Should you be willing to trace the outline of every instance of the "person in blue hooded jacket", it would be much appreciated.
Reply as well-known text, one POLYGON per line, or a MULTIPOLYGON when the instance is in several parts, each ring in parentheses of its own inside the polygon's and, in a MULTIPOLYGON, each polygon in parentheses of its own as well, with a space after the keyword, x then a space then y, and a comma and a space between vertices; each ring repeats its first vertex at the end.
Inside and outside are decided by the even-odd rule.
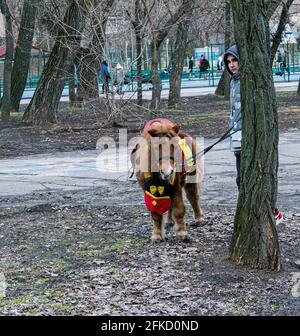
POLYGON ((108 68, 108 63, 105 61, 103 61, 101 65, 102 69, 100 69, 100 77, 102 81, 102 95, 105 92, 110 92, 109 87, 109 81, 111 78, 108 68))

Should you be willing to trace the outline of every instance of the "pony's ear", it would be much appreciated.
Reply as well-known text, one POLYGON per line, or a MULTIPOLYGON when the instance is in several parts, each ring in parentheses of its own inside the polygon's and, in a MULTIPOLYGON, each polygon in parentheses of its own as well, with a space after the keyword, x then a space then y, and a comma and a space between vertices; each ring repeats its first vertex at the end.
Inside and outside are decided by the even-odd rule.
POLYGON ((147 132, 153 137, 155 137, 157 134, 157 130, 153 129, 151 129, 147 132))
POLYGON ((178 133, 181 127, 181 125, 177 124, 176 124, 172 127, 172 131, 176 132, 175 133, 175 134, 179 134, 178 133))

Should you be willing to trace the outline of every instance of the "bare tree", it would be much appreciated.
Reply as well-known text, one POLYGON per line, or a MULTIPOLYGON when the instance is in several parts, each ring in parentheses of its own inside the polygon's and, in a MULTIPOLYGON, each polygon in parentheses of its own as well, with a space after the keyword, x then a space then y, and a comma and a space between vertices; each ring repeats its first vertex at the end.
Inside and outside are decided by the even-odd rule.
POLYGON ((170 80, 170 85, 168 101, 168 106, 170 107, 175 105, 179 102, 180 98, 181 86, 181 80, 183 71, 184 61, 184 54, 187 46, 188 40, 188 34, 190 25, 189 24, 191 11, 193 10, 193 6, 195 1, 190 1, 189 7, 186 12, 183 19, 178 23, 176 34, 175 49, 172 55, 172 70, 170 80))
MULTIPOLYGON (((143 101, 143 95, 142 91, 143 87, 142 78, 142 74, 143 52, 142 54, 143 49, 144 29, 147 24, 147 20, 145 12, 141 4, 141 0, 134 0, 134 14, 130 13, 129 8, 126 12, 129 18, 134 30, 136 42, 136 60, 137 72, 136 76, 137 84, 137 104, 142 107, 143 101)), ((129 0, 129 5, 131 4, 129 0)))
POLYGON ((23 4, 22 16, 20 26, 15 54, 15 57, 12 72, 11 95, 12 110, 18 111, 20 103, 26 84, 29 69, 31 54, 32 42, 34 34, 35 20, 37 9, 37 5, 40 0, 25 0, 23 4))
MULTIPOLYGON (((287 0, 286 2, 282 2, 282 8, 277 29, 273 37, 272 36, 271 57, 271 64, 272 64, 276 54, 276 52, 282 40, 282 34, 285 28, 288 18, 288 13, 291 6, 293 2, 293 0, 287 0)), ((271 16, 271 12, 269 12, 270 18, 271 16)))
POLYGON ((1 117, 2 121, 8 121, 10 117, 11 105, 11 77, 13 56, 13 52, 14 42, 13 33, 12 20, 10 10, 7 4, 6 0, 0 0, 0 7, 1 11, 5 18, 5 34, 6 50, 6 54, 4 63, 3 84, 3 96, 1 102, 1 117))
POLYGON ((75 80, 76 76, 76 68, 74 64, 70 66, 70 70, 68 75, 69 79, 69 104, 71 107, 76 105, 77 100, 76 91, 76 84, 75 80))
POLYGON ((280 255, 277 232, 275 225, 274 211, 277 197, 278 147, 278 127, 276 98, 272 74, 269 21, 267 15, 268 1, 258 0, 241 1, 231 0, 234 20, 235 36, 239 53, 239 59, 241 78, 241 102, 243 138, 241 156, 241 184, 234 224, 234 229, 230 245, 230 258, 240 265, 248 265, 254 268, 264 268, 276 270, 280 270, 280 255))
POLYGON ((98 99, 99 95, 98 78, 101 66, 101 61, 103 61, 105 56, 105 45, 106 37, 105 33, 108 17, 113 7, 115 0, 110 0, 106 1, 100 0, 94 0, 89 3, 88 12, 87 10, 85 17, 85 27, 81 41, 81 47, 77 50, 76 61, 78 80, 78 86, 77 99, 82 100, 98 99))
POLYGON ((86 9, 86 0, 71 0, 64 17, 63 21, 58 23, 58 30, 54 46, 42 74, 36 90, 30 103, 26 109, 23 118, 26 121, 36 124, 47 123, 55 123, 57 120, 57 110, 66 79, 67 75, 70 71, 70 67, 74 62, 75 55, 80 45, 83 18, 82 17, 86 9))
MULTIPOLYGON (((230 47, 232 40, 231 9, 230 0, 226 0, 225 5, 225 30, 225 50, 226 50, 230 47)), ((223 72, 215 92, 216 95, 224 96, 226 98, 225 99, 229 100, 230 96, 230 77, 228 72, 226 68, 225 68, 223 72)))
POLYGON ((143 4, 146 14, 149 20, 151 35, 151 64, 152 86, 153 84, 152 93, 151 108, 154 110, 158 108, 160 104, 161 93, 162 87, 161 79, 158 72, 158 52, 160 47, 167 36, 171 28, 181 19, 185 12, 188 6, 190 1, 186 0, 183 0, 181 4, 173 11, 167 3, 163 1, 154 1, 151 7, 145 0, 141 0, 143 4), (169 18, 164 21, 157 13, 157 7, 154 5, 161 6, 165 6, 166 10, 165 17, 167 12, 169 18), (156 19, 156 23, 153 19, 153 14, 155 10, 156 19))

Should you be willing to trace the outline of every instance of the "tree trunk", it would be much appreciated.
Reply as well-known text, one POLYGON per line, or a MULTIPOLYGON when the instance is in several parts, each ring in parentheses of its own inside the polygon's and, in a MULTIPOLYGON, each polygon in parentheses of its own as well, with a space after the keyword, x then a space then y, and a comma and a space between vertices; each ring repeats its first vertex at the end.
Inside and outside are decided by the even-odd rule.
POLYGON ((143 58, 142 49, 142 40, 143 42, 142 34, 143 20, 145 20, 145 14, 143 10, 142 11, 141 1, 139 0, 135 0, 134 22, 133 20, 132 23, 135 33, 136 41, 137 63, 137 97, 137 104, 140 106, 144 105, 143 104, 143 94, 142 90, 143 86, 142 81, 142 62, 143 58))
POLYGON ((24 114, 23 119, 28 122, 39 124, 47 122, 52 123, 57 122, 57 111, 62 92, 66 81, 66 77, 74 63, 75 55, 79 46, 80 39, 81 23, 82 20, 81 15, 85 0, 71 2, 66 12, 63 23, 63 27, 60 27, 54 46, 49 57, 49 59, 45 66, 37 88, 24 114))
POLYGON ((15 58, 12 71, 11 100, 13 110, 18 111, 21 99, 26 85, 30 62, 31 56, 31 51, 35 25, 36 11, 38 0, 25 0, 23 6, 20 28, 16 50, 15 54, 15 58))
MULTIPOLYGON (((225 99, 229 100, 230 98, 230 76, 227 70, 225 68, 224 70, 221 77, 215 92, 216 95, 224 96, 225 99)), ((231 25, 231 9, 230 0, 226 0, 225 7, 225 51, 230 47, 231 43, 231 38, 232 32, 231 25)))
POLYGON ((274 214, 277 195, 278 149, 278 127, 276 98, 272 74, 269 24, 266 14, 267 6, 265 0, 250 0, 246 2, 237 0, 231 0, 233 12, 236 40, 239 53, 239 62, 241 78, 241 101, 243 138, 241 156, 241 186, 234 223, 234 229, 230 246, 230 258, 239 265, 247 265, 254 268, 280 270, 280 254, 274 214))
POLYGON ((153 39, 151 44, 152 56, 151 68, 152 84, 153 88, 152 89, 152 98, 150 106, 152 110, 156 110, 159 108, 160 104, 162 87, 162 82, 160 76, 158 72, 158 47, 156 41, 156 33, 153 33, 153 39))
POLYGON ((143 101, 142 82, 142 38, 140 37, 140 33, 138 30, 136 33, 136 41, 137 61, 137 103, 140 107, 141 106, 143 105, 143 101))
POLYGON ((217 87, 215 91, 215 94, 221 96, 222 96, 227 100, 231 99, 230 98, 230 76, 227 70, 228 69, 224 69, 217 87))
POLYGON ((297 92, 297 95, 300 96, 300 78, 299 80, 297 92))
POLYGON ((1 118, 4 122, 8 121, 10 117, 11 105, 11 78, 13 55, 13 42, 14 44, 13 34, 12 23, 10 11, 5 0, 1 0, 1 4, 0 9, 5 18, 5 34, 6 52, 4 64, 3 79, 3 96, 1 102, 1 118))
POLYGON ((75 89, 75 66, 74 64, 70 66, 69 81, 69 104, 71 107, 75 105, 77 100, 75 89))
POLYGON ((152 93, 152 98, 150 106, 152 110, 156 110, 160 104, 162 85, 161 79, 158 73, 158 51, 162 43, 168 34, 171 27, 175 24, 183 17, 187 10, 187 7, 190 6, 190 0, 183 0, 181 5, 177 9, 175 13, 164 23, 163 27, 159 28, 154 26, 151 18, 149 8, 146 3, 146 1, 142 0, 143 5, 148 17, 151 28, 152 38, 151 44, 151 48, 152 60, 151 64, 152 86, 153 84, 152 93))
POLYGON ((76 58, 78 81, 77 98, 79 101, 95 99, 99 99, 99 93, 98 76, 100 69, 100 65, 96 58, 95 61, 95 56, 93 52, 92 53, 90 48, 80 48, 76 58))
POLYGON ((107 18, 113 5, 115 0, 109 0, 105 2, 97 0, 95 0, 91 6, 92 10, 90 11, 85 24, 93 27, 91 34, 93 35, 91 41, 87 43, 85 47, 80 48, 76 56, 76 60, 78 80, 78 85, 77 98, 79 101, 95 99, 99 99, 99 73, 101 69, 101 63, 104 59, 104 49, 106 38, 105 33, 107 18))
POLYGON ((177 31, 176 40, 175 47, 176 45, 174 52, 172 56, 172 71, 170 79, 170 85, 168 101, 168 106, 170 107, 176 105, 180 101, 181 81, 183 69, 184 61, 184 53, 187 45, 189 25, 189 20, 185 19, 178 24, 177 31))

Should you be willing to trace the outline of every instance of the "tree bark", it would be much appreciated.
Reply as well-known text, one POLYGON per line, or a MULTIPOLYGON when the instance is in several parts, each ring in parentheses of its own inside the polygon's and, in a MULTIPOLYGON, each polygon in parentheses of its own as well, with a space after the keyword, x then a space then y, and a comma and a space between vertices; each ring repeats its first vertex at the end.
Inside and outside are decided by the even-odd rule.
MULTIPOLYGON (((143 94, 142 87, 143 89, 142 76, 142 69, 143 55, 142 48, 143 38, 143 34, 142 30, 143 28, 143 24, 145 21, 145 12, 141 5, 141 0, 135 0, 134 15, 133 18, 130 12, 131 11, 127 11, 128 16, 133 27, 135 33, 136 45, 136 59, 137 71, 136 75, 137 87, 137 104, 142 107, 143 103, 143 94)), ((128 5, 129 9, 131 7, 131 3, 129 1, 128 5)))
POLYGON ((77 100, 81 101, 86 100, 97 99, 99 96, 98 76, 100 69, 100 65, 97 59, 95 61, 95 56, 93 52, 92 53, 90 48, 80 48, 77 54, 76 59, 77 71, 78 79, 77 96, 77 100))
POLYGON ((25 0, 23 6, 20 28, 17 45, 15 53, 15 58, 12 71, 11 99, 11 101, 13 110, 18 111, 21 99, 26 85, 31 57, 32 39, 33 41, 35 23, 36 13, 38 0, 25 0))
POLYGON ((142 81, 142 42, 141 33, 138 31, 136 31, 136 41, 137 61, 137 104, 140 106, 144 105, 143 104, 143 100, 142 81))
POLYGON ((189 19, 185 19, 178 24, 176 37, 175 48, 174 52, 172 56, 172 71, 170 79, 170 85, 168 101, 168 106, 170 107, 176 105, 180 100, 181 85, 181 81, 184 63, 184 53, 187 45, 188 37, 189 23, 189 19))
POLYGON ((142 23, 145 18, 145 14, 142 10, 141 4, 140 0, 135 0, 135 17, 133 22, 132 20, 132 24, 135 32, 136 40, 137 63, 137 104, 140 106, 144 105, 143 104, 142 77, 142 62, 143 58, 142 51, 142 44, 143 40, 142 35, 142 23))
POLYGON ((230 258, 239 265, 247 265, 254 268, 280 270, 280 253, 274 215, 277 195, 278 149, 278 127, 276 98, 272 74, 269 23, 266 13, 267 7, 266 2, 262 0, 241 1, 237 0, 231 0, 233 12, 236 41, 239 52, 239 62, 241 78, 241 101, 243 138, 241 156, 241 184, 234 224, 234 228, 230 246, 230 258))
POLYGON ((230 76, 227 70, 228 69, 224 69, 215 92, 216 95, 222 96, 227 100, 231 99, 230 98, 230 76))
POLYGON ((23 119, 28 122, 36 124, 49 123, 57 123, 57 111, 61 95, 66 81, 66 77, 69 72, 71 67, 74 63, 74 59, 80 42, 80 32, 82 29, 81 25, 82 19, 81 15, 84 7, 85 0, 78 1, 71 1, 71 2, 66 12, 63 22, 59 29, 54 46, 49 57, 49 59, 45 66, 37 88, 24 114, 23 119))
MULTIPOLYGON (((216 95, 223 96, 227 100, 231 99, 230 98, 230 76, 228 72, 225 67, 215 92, 216 95)), ((230 0, 227 0, 225 4, 225 51, 230 47, 231 43, 231 37, 232 33, 231 24, 231 9, 230 0)))
POLYGON ((14 41, 11 14, 9 8, 5 0, 1 0, 0 7, 1 11, 5 18, 5 34, 6 52, 4 64, 3 79, 3 96, 1 102, 1 118, 4 122, 8 121, 10 117, 11 105, 11 78, 13 55, 13 45, 14 41))
POLYGON ((162 82, 160 76, 158 72, 158 50, 159 46, 158 46, 156 33, 153 33, 153 39, 151 43, 151 51, 152 59, 151 63, 152 93, 152 98, 150 106, 152 110, 155 110, 159 108, 160 104, 161 95, 162 87, 162 82))

